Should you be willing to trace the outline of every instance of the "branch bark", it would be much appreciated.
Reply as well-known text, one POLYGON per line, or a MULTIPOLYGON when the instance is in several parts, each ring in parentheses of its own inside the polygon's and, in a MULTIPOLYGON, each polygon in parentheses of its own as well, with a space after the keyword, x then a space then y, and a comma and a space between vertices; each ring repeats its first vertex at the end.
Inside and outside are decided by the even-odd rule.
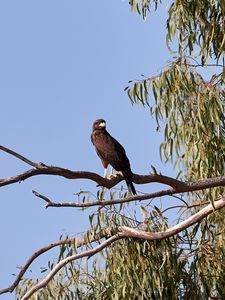
POLYGON ((38 197, 42 199, 46 202, 45 208, 52 207, 81 207, 104 206, 116 204, 126 203, 136 201, 142 201, 158 197, 174 195, 180 193, 202 190, 214 187, 223 186, 225 185, 225 176, 221 176, 223 177, 218 177, 202 180, 192 183, 185 183, 185 185, 181 184, 176 189, 174 188, 159 191, 147 194, 141 195, 130 196, 125 198, 120 199, 108 200, 102 200, 91 202, 86 203, 62 202, 53 202, 47 197, 35 191, 32 192, 38 197))
POLYGON ((39 290, 46 286, 49 282, 60 269, 70 262, 84 257, 90 257, 94 255, 102 250, 114 242, 120 239, 123 239, 117 234, 109 238, 104 242, 98 246, 93 249, 86 251, 82 253, 73 255, 66 258, 60 261, 45 278, 31 289, 23 296, 21 300, 26 300, 28 299, 35 293, 39 290))
POLYGON ((131 228, 124 226, 119 227, 119 231, 124 234, 125 237, 135 238, 149 240, 160 240, 168 238, 175 235, 180 232, 186 229, 194 224, 199 222, 210 214, 215 210, 218 210, 224 207, 225 207, 225 197, 224 197, 219 200, 215 202, 214 203, 214 207, 210 204, 203 208, 198 212, 191 216, 187 219, 170 228, 165 231, 161 232, 147 232, 131 228))
POLYGON ((96 254, 116 241, 120 239, 126 238, 152 240, 160 240, 168 238, 175 235, 185 229, 200 221, 216 210, 220 209, 225 207, 225 197, 224 197, 214 203, 214 207, 210 204, 205 207, 184 221, 162 232, 146 232, 141 230, 135 229, 125 226, 121 226, 115 229, 117 232, 101 244, 93 249, 77 254, 68 257, 60 261, 44 279, 28 291, 21 300, 27 300, 38 291, 43 288, 46 287, 49 282, 56 274, 60 269, 70 262, 84 257, 88 257, 92 256, 96 254))
MULTIPOLYGON (((93 172, 85 171, 74 171, 67 169, 55 166, 49 166, 41 162, 37 163, 32 161, 25 157, 10 149, 0 145, 0 150, 4 151, 17 158, 21 160, 27 164, 33 166, 34 168, 17 175, 1 179, 0 180, 0 187, 3 186, 23 181, 31 177, 39 175, 54 175, 61 176, 68 179, 87 179, 91 180, 95 182, 99 185, 105 187, 109 189, 116 185, 124 179, 122 175, 117 174, 117 176, 109 179, 101 176, 93 172)), ((126 202, 132 201, 141 200, 184 192, 194 191, 207 188, 225 185, 225 176, 210 179, 202 180, 198 182, 194 183, 186 183, 170 177, 159 174, 157 174, 155 170, 154 174, 145 175, 133 174, 133 182, 136 184, 142 184, 151 183, 155 182, 165 184, 171 186, 171 189, 158 192, 142 196, 128 197, 126 202)), ((86 206, 103 205, 100 201, 93 204, 89 203, 86 206)), ((81 204, 79 204, 75 207, 85 207, 81 204)), ((121 200, 114 200, 116 205, 121 200)), ((104 201, 104 205, 106 205, 106 201, 104 201)), ((111 200, 109 204, 113 204, 111 200)), ((62 206, 57 204, 56 206, 62 206)))
MULTIPOLYGON (((49 166, 41 162, 37 163, 32 161, 25 157, 12 150, 0 145, 0 150, 4 151, 17 158, 21 160, 27 164, 35 167, 26 171, 17 175, 1 179, 0 180, 0 187, 18 182, 23 181, 31 177, 39 175, 55 175, 63 177, 69 179, 87 179, 91 180, 95 182, 99 185, 105 187, 109 189, 116 185, 124 179, 122 175, 119 174, 115 177, 109 179, 101 176, 93 172, 85 171, 74 171, 67 169, 55 166, 49 166)), ((143 175, 134 174, 133 179, 134 183, 139 184, 144 184, 149 183, 156 182, 168 185, 173 188, 181 190, 186 187, 186 183, 180 181, 170 177, 159 174, 153 173, 155 174, 143 175)))
MULTIPOLYGON (((119 239, 124 238, 135 238, 153 240, 168 238, 187 228, 195 223, 200 221, 213 211, 213 207, 210 204, 200 211, 181 223, 163 232, 146 232, 124 226, 116 228, 113 235, 106 230, 101 236, 95 237, 89 243, 107 236, 107 240, 94 249, 83 252, 69 257, 59 262, 51 272, 39 283, 26 293, 22 300, 28 299, 36 292, 47 285, 48 283, 59 270, 69 262, 87 256, 92 256, 119 239)), ((202 180, 192 183, 187 183, 159 174, 158 175, 155 169, 154 174, 144 175, 134 174, 133 181, 137 184, 142 184, 154 182, 162 183, 170 186, 170 189, 160 191, 144 195, 131 196, 124 199, 118 199, 107 201, 98 201, 86 203, 59 203, 53 202, 48 198, 34 191, 36 196, 47 202, 46 207, 79 207, 102 206, 115 204, 119 204, 127 202, 147 200, 147 199, 180 193, 201 190, 213 187, 225 186, 225 176, 202 180)), ((111 188, 123 180, 123 176, 119 174, 111 179, 105 178, 93 172, 81 171, 74 171, 59 167, 34 162, 12 150, 0 145, 0 149, 21 160, 33 168, 22 173, 11 177, 0 179, 0 187, 22 181, 36 175, 54 175, 61 176, 68 179, 89 179, 106 188, 111 188)), ((59 241, 53 243, 40 249, 31 256, 26 262, 22 268, 13 284, 7 288, 0 291, 0 294, 13 291, 30 265, 37 257, 55 247, 64 244, 72 243, 75 239, 67 239, 59 241)), ((216 210, 225 206, 225 197, 214 203, 216 210)), ((86 242, 79 240, 77 244, 78 248, 86 242)))
MULTIPOLYGON (((69 238, 71 239, 66 239, 53 242, 49 245, 45 246, 38 250, 30 256, 22 267, 14 282, 8 287, 1 290, 0 291, 0 295, 3 294, 10 292, 11 293, 13 292, 27 270, 34 260, 46 252, 58 246, 60 246, 64 244, 70 244, 74 243, 75 239, 76 238, 69 238)), ((103 230, 98 234, 97 234, 92 238, 88 241, 87 241, 83 239, 81 240, 77 240, 76 243, 77 248, 79 248, 82 246, 88 244, 86 243, 91 243, 95 241, 99 240, 103 238, 110 237, 111 235, 111 231, 107 228, 103 230)))

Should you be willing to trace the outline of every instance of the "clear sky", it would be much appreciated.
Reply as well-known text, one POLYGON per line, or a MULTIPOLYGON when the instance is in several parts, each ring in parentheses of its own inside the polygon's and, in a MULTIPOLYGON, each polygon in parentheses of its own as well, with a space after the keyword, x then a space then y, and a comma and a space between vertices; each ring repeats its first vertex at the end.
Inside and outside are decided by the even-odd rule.
MULTIPOLYGON (((82 1, 70 0, 63 1, 55 0, 26 1, 8 0, 0 2, 0 58, 1 144, 14 150, 36 162, 42 162, 76 170, 86 170, 103 174, 103 169, 90 141, 91 128, 94 120, 98 118, 106 118, 108 131, 123 144, 135 173, 149 174, 151 163, 166 175, 172 175, 172 165, 162 165, 159 156, 159 146, 161 138, 156 132, 154 123, 147 109, 131 105, 124 88, 129 80, 141 78, 141 74, 154 75, 165 65, 169 55, 165 45, 165 32, 166 8, 165 4, 145 22, 139 16, 132 14, 127 1, 117 0, 82 1)), ((0 289, 7 287, 14 280, 13 273, 19 273, 15 266, 22 265, 34 251, 58 239, 61 234, 74 235, 85 230, 88 225, 88 214, 91 210, 83 212, 77 209, 55 208, 44 209, 43 202, 32 195, 32 188, 56 201, 72 201, 76 199, 73 194, 83 189, 96 192, 96 184, 85 180, 72 181, 54 176, 40 176, 29 179, 24 182, 0 188, 0 233, 1 237, 0 260, 0 289)), ((31 168, 10 155, 0 152, 0 177, 2 178, 20 173, 31 168)), ((35 271, 41 266, 45 266, 47 261, 58 254, 53 251, 37 261, 31 269, 35 271)), ((156 185, 136 186, 137 190, 148 192, 156 190, 156 185)), ((2 295, 1 299, 12 299, 12 295, 2 295)))

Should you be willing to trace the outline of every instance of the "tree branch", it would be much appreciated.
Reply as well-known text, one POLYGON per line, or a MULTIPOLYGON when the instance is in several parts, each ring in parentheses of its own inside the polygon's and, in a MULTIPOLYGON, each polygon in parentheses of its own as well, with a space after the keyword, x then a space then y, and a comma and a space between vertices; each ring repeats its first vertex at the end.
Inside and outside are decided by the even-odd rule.
POLYGON ((81 253, 70 256, 60 261, 44 279, 28 291, 21 300, 27 300, 35 293, 46 286, 49 282, 56 274, 60 269, 70 262, 84 257, 89 257, 94 255, 110 245, 111 244, 120 239, 127 238, 137 239, 152 240, 160 240, 168 238, 199 222, 210 214, 216 210, 223 208, 225 205, 225 197, 224 197, 214 203, 214 207, 210 204, 184 221, 170 228, 165 231, 159 232, 148 232, 141 230, 135 229, 125 226, 120 226, 115 229, 118 232, 107 239, 107 240, 95 248, 81 253))
MULTIPOLYGON (((49 166, 45 164, 41 163, 37 163, 32 161, 21 155, 12 150, 0 145, 0 150, 8 153, 14 156, 28 164, 34 167, 34 168, 17 175, 1 179, 0 180, 0 187, 22 181, 34 176, 41 175, 54 175, 61 176, 68 179, 87 179, 91 180, 95 182, 99 185, 105 187, 109 189, 116 185, 124 179, 122 175, 119 174, 115 177, 109 179, 101 176, 95 173, 87 171, 74 171, 67 169, 55 166, 49 166)), ((172 193, 176 192, 184 192, 197 190, 202 188, 200 187, 206 188, 216 186, 220 186, 225 185, 225 177, 219 177, 200 181, 196 183, 186 183, 170 177, 155 173, 153 174, 145 175, 133 174, 133 182, 136 184, 143 184, 156 182, 168 185, 173 188, 170 190, 158 192, 164 195, 174 194, 172 193), (210 179, 213 182, 210 185, 210 179), (205 187, 205 184, 209 186, 205 187)), ((134 199, 131 201, 140 200, 138 199, 134 199)), ((101 203, 98 205, 102 205, 101 203)))
MULTIPOLYGON (((216 177, 198 181, 193 183, 188 183, 182 184, 175 189, 174 188, 155 192, 147 194, 141 195, 130 196, 125 198, 120 199, 108 200, 102 200, 91 202, 86 203, 62 202, 54 202, 45 196, 35 191, 32 192, 38 197, 42 199, 47 202, 44 208, 53 207, 81 207, 104 206, 116 204, 126 203, 136 201, 141 201, 148 200, 153 198, 165 196, 169 196, 180 193, 202 190, 214 187, 223 186, 225 185, 225 175, 220 177, 216 177)), ((159 176, 161 175, 156 175, 159 176)))
MULTIPOLYGON (((55 247, 65 244, 70 244, 74 243, 75 239, 76 238, 71 238, 69 239, 59 240, 41 248, 31 255, 25 263, 21 268, 21 270, 17 276, 14 282, 8 287, 1 290, 0 291, 0 295, 8 292, 12 293, 18 284, 29 267, 36 258, 55 247)), ((76 247, 79 248, 84 245, 85 245, 90 242, 91 243, 106 237, 110 237, 112 235, 110 229, 107 228, 102 230, 99 234, 93 235, 95 236, 88 241, 84 240, 77 240, 76 243, 76 247)))
MULTIPOLYGON (((87 179, 91 180, 95 182, 99 185, 105 187, 109 189, 116 185, 124 179, 122 175, 118 174, 114 177, 109 179, 101 176, 95 173, 87 171, 74 171, 67 169, 55 166, 49 166, 43 163, 37 163, 32 161, 12 150, 0 145, 0 150, 4 151, 21 160, 34 168, 17 175, 1 179, 0 180, 0 187, 3 186, 23 181, 31 177, 39 175, 55 175, 63 177, 69 179, 87 179)), ((170 177, 164 176, 160 174, 154 173, 155 174, 143 175, 134 174, 133 179, 134 183, 139 184, 144 184, 149 183, 156 182, 168 185, 176 189, 181 189, 186 187, 186 183, 180 181, 170 177)))
POLYGON ((222 209, 225 205, 225 197, 224 197, 219 200, 215 202, 214 203, 214 207, 210 204, 205 207, 198 212, 191 216, 187 219, 176 225, 162 232, 148 232, 139 230, 124 226, 119 227, 119 232, 121 232, 126 237, 142 239, 149 240, 161 240, 173 236, 196 223, 200 222, 202 219, 206 217, 215 210, 222 209))
MULTIPOLYGON (((113 187, 124 179, 122 175, 117 174, 117 176, 110 179, 101 176, 93 172, 85 171, 74 171, 67 169, 55 166, 47 166, 41 163, 39 163, 38 168, 28 170, 20 174, 6 178, 0 179, 0 187, 18 182, 23 181, 31 177, 39 175, 55 175, 63 177, 69 179, 87 179, 91 180, 95 182, 100 186, 105 187, 109 189, 113 187)), ((155 182, 165 184, 175 188, 181 188, 179 189, 185 188, 186 184, 185 183, 170 177, 165 176, 156 174, 142 175, 134 174, 133 178, 133 182, 137 184, 142 184, 151 183, 155 182)))
MULTIPOLYGON (((21 270, 17 276, 14 282, 8 287, 4 289, 0 290, 0 295, 9 292, 13 292, 16 287, 19 283, 28 268, 34 260, 42 254, 57 246, 59 246, 63 244, 71 244, 74 240, 74 238, 70 239, 62 240, 60 240, 52 243, 40 249, 30 256, 23 266, 22 266, 21 270)), ((78 245, 79 243, 81 241, 78 241, 78 245)))
POLYGON ((23 296, 21 300, 26 300, 28 299, 35 293, 39 290, 46 286, 49 282, 60 269, 70 262, 84 257, 90 257, 94 255, 102 250, 114 242, 118 240, 123 238, 124 237, 120 237, 117 233, 115 235, 109 238, 104 242, 98 246, 93 249, 85 251, 85 252, 78 254, 73 255, 66 258, 60 261, 45 278, 31 289, 23 296))
POLYGON ((46 166, 42 163, 36 163, 28 159, 14 151, 1 145, 0 146, 0 150, 1 150, 10 154, 13 156, 14 156, 23 161, 29 165, 31 165, 33 167, 38 168, 46 166))

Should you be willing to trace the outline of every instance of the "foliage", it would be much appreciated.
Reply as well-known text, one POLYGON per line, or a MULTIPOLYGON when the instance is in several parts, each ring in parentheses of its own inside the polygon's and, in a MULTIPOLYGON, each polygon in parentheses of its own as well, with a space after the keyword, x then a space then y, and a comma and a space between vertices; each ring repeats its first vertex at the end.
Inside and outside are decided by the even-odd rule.
MULTIPOLYGON (((225 4, 223 0, 183 0, 185 1, 176 0, 172 2, 168 11, 167 28, 167 40, 168 46, 176 37, 179 47, 179 52, 182 56, 186 51, 191 56, 197 49, 197 53, 201 58, 201 63, 205 64, 209 57, 218 61, 219 58, 224 55, 225 49, 225 4)), ((139 13, 145 20, 152 4, 154 4, 156 10, 158 7, 158 0, 153 0, 151 4, 150 0, 130 0, 129 3, 133 11, 139 13)))
MULTIPOLYGON (((157 131, 163 131, 164 137, 160 149, 162 161, 173 161, 178 170, 178 175, 189 181, 224 175, 225 149, 225 122, 224 118, 225 96, 224 88, 225 84, 224 58, 225 48, 225 2, 221 0, 177 0, 172 2, 168 11, 166 42, 169 48, 176 47, 176 55, 161 73, 155 76, 145 77, 138 81, 131 81, 125 89, 132 103, 142 105, 149 109, 157 124, 157 131), (214 70, 211 78, 205 79, 209 68, 214 70)), ((224 281, 225 271, 225 243, 224 210, 215 213, 182 233, 161 241, 151 241, 125 239, 115 242, 92 259, 71 263, 58 273, 48 286, 31 299, 194 299, 224 299, 225 295, 224 281)), ((90 227, 85 236, 86 243, 79 251, 89 249, 99 242, 91 243, 91 238, 106 227, 113 231, 117 226, 123 225, 148 231, 163 231, 171 225, 172 221, 166 218, 161 207, 151 206, 150 202, 144 205, 137 202, 135 207, 124 204, 119 207, 114 206, 101 208, 90 216, 90 227)), ((179 221, 201 209, 201 201, 213 201, 225 192, 223 188, 214 188, 204 192, 190 193, 187 199, 180 198, 182 202, 189 200, 189 207, 184 210, 170 207, 179 221)), ((133 11, 141 15, 145 20, 152 7, 157 11, 160 0, 130 0, 129 3, 133 11)), ((61 259, 78 251, 75 244, 61 246, 59 257, 61 259)), ((24 278, 17 290, 18 295, 22 295, 36 282, 24 278)), ((106 199, 105 193, 101 192, 96 196, 101 199, 106 199)), ((52 268, 53 264, 49 263, 45 271, 52 268)), ((110 194, 109 199, 115 198, 116 194, 110 194)), ((88 197, 84 196, 83 201, 87 201, 88 197)), ((118 197, 125 197, 122 193, 118 197)))
MULTIPOLYGON (((132 103, 150 106, 151 115, 155 117, 157 124, 157 130, 164 129, 164 139, 160 148, 161 157, 167 161, 175 159, 175 165, 178 169, 178 176, 182 173, 184 178, 189 181, 223 175, 225 158, 225 117, 224 113, 225 109, 225 70, 224 66, 225 42, 225 5, 224 1, 211 0, 203 1, 185 1, 173 1, 168 11, 167 28, 167 44, 169 48, 173 45, 177 45, 177 55, 161 73, 155 76, 147 77, 139 81, 129 81, 129 85, 125 88, 132 103), (213 68, 214 72, 210 79, 205 78, 209 68, 213 68), (204 68, 198 73, 197 68, 204 68), (150 99, 154 98, 154 102, 150 99)), ((215 199, 222 193, 221 189, 208 190, 207 200, 215 199)), ((150 5, 150 1, 139 1, 139 7, 150 5)), ((139 9, 138 13, 145 18, 145 14, 139 9)), ((130 4, 134 10, 135 3, 130 1, 130 4)))
MULTIPOLYGON (((196 225, 180 234, 168 239, 160 241, 151 241, 138 240, 134 241, 129 239, 118 241, 104 250, 95 258, 76 262, 72 262, 56 275, 54 279, 48 284, 47 288, 40 291, 37 298, 34 297, 30 299, 149 299, 207 299, 208 295, 222 297, 224 293, 224 274, 225 270, 223 265, 224 257, 224 242, 225 230, 218 230, 212 235, 213 226, 206 221, 202 223, 202 233, 199 237, 199 224, 196 225)), ((90 229, 85 236, 88 241, 94 234, 100 233, 101 228, 113 228, 122 225, 143 229, 147 231, 165 231, 168 227, 168 220, 161 215, 159 208, 149 209, 140 206, 144 223, 136 218, 133 219, 124 212, 127 208, 127 203, 118 209, 114 206, 99 210, 90 217, 90 229)), ((75 241, 73 245, 61 245, 59 260, 77 252, 75 241)), ((18 294, 22 295, 36 283, 30 279, 25 279, 17 289, 18 294)), ((48 262, 48 268, 43 269, 43 273, 52 269, 54 264, 48 262)), ((94 246, 89 243, 82 248, 82 251, 94 246)))
POLYGON ((157 130, 159 131, 162 124, 164 131, 164 141, 160 147, 162 159, 171 160, 176 155, 176 164, 180 170, 187 173, 188 179, 196 179, 205 178, 222 175, 224 170, 225 148, 224 134, 225 130, 224 114, 225 94, 223 89, 224 85, 224 78, 218 78, 219 76, 213 76, 210 81, 205 81, 201 75, 193 67, 189 67, 190 63, 186 60, 181 60, 180 58, 173 62, 170 66, 157 76, 144 79, 138 82, 129 82, 132 84, 126 88, 128 95, 133 103, 140 103, 151 107, 151 114, 154 115, 158 125, 157 130), (150 87, 155 99, 155 104, 151 106, 149 100, 150 87))

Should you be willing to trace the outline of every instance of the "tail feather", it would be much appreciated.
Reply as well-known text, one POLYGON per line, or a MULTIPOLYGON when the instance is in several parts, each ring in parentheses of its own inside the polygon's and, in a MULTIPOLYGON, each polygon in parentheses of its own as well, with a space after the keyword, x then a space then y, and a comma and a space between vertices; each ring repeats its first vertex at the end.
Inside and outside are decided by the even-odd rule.
POLYGON ((122 173, 126 182, 127 186, 128 186, 128 190, 134 195, 136 195, 137 194, 134 186, 132 180, 133 182, 133 175, 131 171, 127 172, 129 171, 122 171, 122 173))

